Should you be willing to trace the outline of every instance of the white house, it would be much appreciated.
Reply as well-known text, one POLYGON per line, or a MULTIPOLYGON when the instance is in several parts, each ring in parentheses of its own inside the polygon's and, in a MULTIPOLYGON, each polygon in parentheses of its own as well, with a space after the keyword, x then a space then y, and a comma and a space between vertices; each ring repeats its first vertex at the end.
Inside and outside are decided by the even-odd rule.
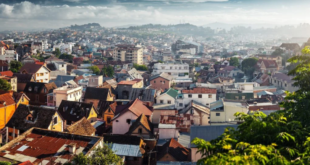
POLYGON ((64 71, 64 73, 67 73, 67 63, 63 62, 53 62, 55 65, 56 69, 60 71, 64 71))
POLYGON ((38 82, 49 83, 50 79, 50 71, 46 66, 37 64, 30 63, 26 63, 26 64, 22 66, 22 67, 19 71, 19 73, 26 74, 32 74, 35 80, 35 82, 38 82))
POLYGON ((159 139, 165 139, 178 138, 179 136, 179 132, 176 128, 176 125, 174 124, 160 124, 159 123, 158 128, 159 139))
POLYGON ((178 110, 183 108, 187 105, 193 100, 201 104, 207 106, 205 107, 210 107, 210 103, 216 101, 216 96, 217 90, 213 88, 209 88, 198 87, 188 90, 182 90, 180 94, 178 94, 176 102, 176 109, 178 109, 178 110))
POLYGON ((163 93, 161 95, 157 96, 156 101, 157 104, 170 104, 175 105, 175 101, 178 94, 178 90, 176 90, 172 88, 169 89, 163 93))
POLYGON ((177 62, 167 62, 165 63, 158 63, 154 64, 152 75, 160 74, 164 72, 174 77, 175 78, 179 77, 183 77, 188 78, 189 70, 189 65, 187 63, 177 62))
MULTIPOLYGON (((81 100, 83 87, 75 84, 76 85, 67 85, 53 90, 54 106, 59 107, 60 103, 61 105, 62 100, 75 101, 79 101, 81 100)), ((71 79, 70 83, 72 81, 71 79)))

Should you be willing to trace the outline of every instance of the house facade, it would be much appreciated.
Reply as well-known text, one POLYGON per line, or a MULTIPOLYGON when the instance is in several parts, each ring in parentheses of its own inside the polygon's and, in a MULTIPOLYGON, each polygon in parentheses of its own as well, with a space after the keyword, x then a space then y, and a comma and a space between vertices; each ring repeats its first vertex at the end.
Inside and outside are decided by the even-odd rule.
POLYGON ((166 73, 162 73, 160 74, 155 75, 151 77, 150 78, 150 88, 158 90, 162 90, 163 91, 167 90, 171 87, 173 82, 172 83, 173 77, 169 75, 166 73))
POLYGON ((170 104, 175 105, 175 101, 177 97, 178 93, 178 90, 172 89, 174 88, 169 88, 169 89, 160 95, 156 97, 156 103, 159 104, 170 104))
POLYGON ((217 100, 216 99, 217 90, 213 88, 209 88, 198 87, 188 90, 182 90, 180 94, 178 94, 175 105, 178 110, 183 108, 187 105, 193 100, 201 104, 207 106, 205 107, 210 107, 210 103, 211 103, 217 100))
POLYGON ((37 64, 27 63, 19 70, 19 73, 26 74, 32 74, 35 82, 48 83, 49 83, 50 79, 50 71, 46 66, 37 64))
POLYGON ((294 78, 291 76, 289 76, 283 73, 275 73, 271 75, 269 79, 271 85, 272 84, 274 86, 279 87, 277 88, 283 89, 290 92, 293 92, 299 89, 298 87, 294 86, 293 85, 294 81, 292 79, 294 78))
POLYGON ((53 90, 53 105, 49 105, 59 107, 60 103, 61 105, 62 100, 75 101, 81 101, 83 87, 82 86, 72 85, 68 85, 66 86, 60 87, 53 90))

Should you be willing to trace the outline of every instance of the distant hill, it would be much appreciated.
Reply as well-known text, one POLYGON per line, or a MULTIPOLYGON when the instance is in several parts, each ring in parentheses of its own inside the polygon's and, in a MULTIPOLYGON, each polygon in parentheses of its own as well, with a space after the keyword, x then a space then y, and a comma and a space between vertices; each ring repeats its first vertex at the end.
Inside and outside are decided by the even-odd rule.
POLYGON ((89 23, 87 24, 82 25, 78 25, 74 24, 76 25, 71 25, 70 28, 76 30, 90 29, 97 28, 101 28, 101 25, 98 23, 89 23))

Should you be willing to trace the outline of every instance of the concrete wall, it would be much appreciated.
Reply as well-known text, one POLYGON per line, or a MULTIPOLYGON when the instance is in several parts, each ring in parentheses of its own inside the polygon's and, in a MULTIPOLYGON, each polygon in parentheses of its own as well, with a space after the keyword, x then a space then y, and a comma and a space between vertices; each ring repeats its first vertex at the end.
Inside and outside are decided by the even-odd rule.
POLYGON ((128 132, 130 126, 130 122, 128 125, 127 120, 127 119, 136 120, 138 117, 131 112, 129 111, 126 112, 119 117, 114 120, 113 121, 112 133, 115 134, 124 134, 128 132))
POLYGON ((155 89, 160 90, 158 89, 166 90, 170 88, 171 86, 171 81, 168 80, 161 77, 158 77, 158 78, 151 80, 150 83, 152 89, 155 89))
POLYGON ((163 94, 157 97, 156 99, 156 103, 159 104, 170 104, 167 102, 169 101, 172 103, 169 103, 173 105, 175 105, 175 98, 173 98, 169 95, 165 93, 166 94, 163 94), (162 99, 163 103, 160 102, 162 99))
POLYGON ((34 75, 35 82, 38 82, 49 83, 50 78, 50 74, 48 70, 46 68, 42 67, 41 67, 38 72, 37 71, 34 75))

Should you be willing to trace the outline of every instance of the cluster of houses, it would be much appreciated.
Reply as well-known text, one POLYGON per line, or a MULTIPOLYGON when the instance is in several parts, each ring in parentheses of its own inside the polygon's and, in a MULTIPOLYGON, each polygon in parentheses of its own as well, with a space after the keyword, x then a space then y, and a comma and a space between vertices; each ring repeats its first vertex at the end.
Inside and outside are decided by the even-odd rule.
MULTIPOLYGON (((113 78, 95 74, 82 63, 75 65, 52 56, 43 62, 27 59, 23 61, 23 65, 17 73, 10 72, 7 61, 0 61, 1 69, 0 76, 11 84, 13 90, 0 92, 0 131, 2 147, 0 147, 0 160, 22 163, 28 161, 33 164, 45 164, 66 163, 79 153, 90 155, 93 149, 106 143, 112 143, 111 148, 121 158, 124 163, 129 165, 148 164, 163 164, 184 163, 195 164, 201 157, 196 148, 191 142, 196 137, 208 140, 214 139, 222 134, 227 127, 236 127, 241 121, 236 120, 234 114, 238 112, 249 113, 253 111, 260 111, 268 115, 273 112, 281 110, 279 102, 283 101, 286 95, 284 91, 294 91, 298 89, 292 86, 293 81, 291 77, 279 71, 282 69, 282 60, 280 56, 269 56, 259 55, 253 80, 249 80, 239 68, 230 65, 227 60, 219 64, 210 65, 208 70, 203 69, 204 63, 200 63, 200 67, 195 67, 183 61, 173 61, 159 62, 148 65, 149 72, 136 70, 130 62, 110 61, 109 66, 113 66, 115 72, 113 78)), ((93 61, 92 65, 100 65, 93 61)))

